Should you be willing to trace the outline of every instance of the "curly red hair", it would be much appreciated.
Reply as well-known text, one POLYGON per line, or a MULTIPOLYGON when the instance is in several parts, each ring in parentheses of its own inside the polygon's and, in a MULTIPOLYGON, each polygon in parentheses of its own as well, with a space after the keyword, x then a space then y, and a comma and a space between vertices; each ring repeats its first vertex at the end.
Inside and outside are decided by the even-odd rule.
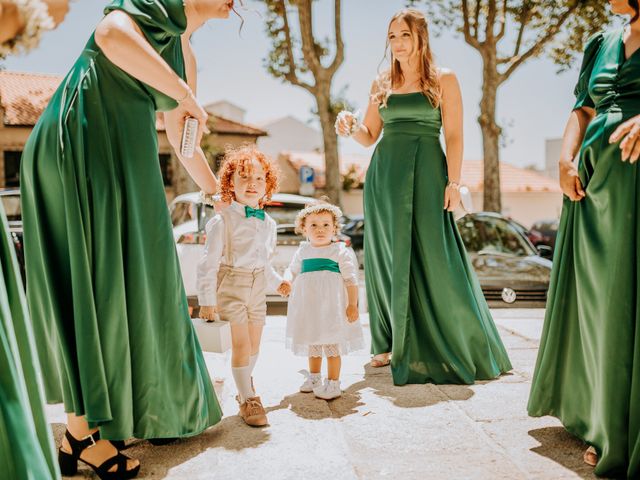
POLYGON ((252 144, 246 144, 239 147, 232 148, 228 148, 225 153, 225 157, 219 173, 220 191, 222 201, 229 202, 236 199, 233 189, 233 175, 238 170, 242 173, 251 174, 251 163, 254 159, 261 164, 265 172, 266 188, 265 196, 258 202, 262 208, 265 203, 269 201, 278 188, 278 181, 279 171, 277 167, 270 158, 260 151, 252 144))

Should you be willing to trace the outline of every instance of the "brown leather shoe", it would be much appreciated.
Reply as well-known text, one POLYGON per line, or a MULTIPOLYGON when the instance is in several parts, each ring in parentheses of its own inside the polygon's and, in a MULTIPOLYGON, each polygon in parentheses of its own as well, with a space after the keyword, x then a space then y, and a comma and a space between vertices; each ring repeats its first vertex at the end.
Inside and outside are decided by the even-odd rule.
POLYGON ((260 398, 256 396, 247 399, 244 403, 240 404, 240 409, 239 414, 246 424, 253 427, 262 427, 268 425, 268 420, 260 398))

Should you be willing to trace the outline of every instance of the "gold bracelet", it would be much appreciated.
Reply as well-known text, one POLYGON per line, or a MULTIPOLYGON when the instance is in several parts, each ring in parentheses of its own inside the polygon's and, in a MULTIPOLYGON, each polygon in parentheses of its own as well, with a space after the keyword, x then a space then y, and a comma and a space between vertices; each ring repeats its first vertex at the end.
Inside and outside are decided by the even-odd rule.
POLYGON ((451 187, 456 190, 459 190, 460 188, 460 184, 457 182, 449 181, 447 185, 447 187, 451 187))

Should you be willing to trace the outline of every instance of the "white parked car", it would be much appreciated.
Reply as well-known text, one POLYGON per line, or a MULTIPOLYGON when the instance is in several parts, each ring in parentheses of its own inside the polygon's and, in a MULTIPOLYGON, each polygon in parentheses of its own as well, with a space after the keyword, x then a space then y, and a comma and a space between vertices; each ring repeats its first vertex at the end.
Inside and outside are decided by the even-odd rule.
MULTIPOLYGON (((207 223, 215 214, 213 207, 200 203, 198 192, 191 192, 176 197, 169 206, 175 241, 181 268, 184 285, 190 306, 197 307, 197 292, 196 288, 197 272, 197 264, 201 257, 206 238, 205 227, 207 223)), ((275 268, 280 274, 284 273, 303 238, 294 232, 295 216, 307 204, 314 201, 313 198, 290 194, 274 194, 270 202, 265 206, 265 210, 276 222, 278 226, 277 248, 273 264, 275 268)), ((268 302, 284 302, 288 301, 274 291, 268 293, 267 298, 268 302)), ((350 238, 341 234, 337 240, 344 241, 350 246, 350 238)))

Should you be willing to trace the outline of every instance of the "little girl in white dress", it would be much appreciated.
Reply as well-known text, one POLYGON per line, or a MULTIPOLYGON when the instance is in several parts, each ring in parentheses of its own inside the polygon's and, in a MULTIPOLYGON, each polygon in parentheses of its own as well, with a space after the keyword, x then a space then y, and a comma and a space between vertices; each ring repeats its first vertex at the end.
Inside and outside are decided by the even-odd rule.
POLYGON ((302 210, 296 217, 296 232, 304 234, 308 241, 301 243, 285 275, 293 284, 288 307, 287 324, 287 346, 294 354, 308 356, 309 362, 309 371, 301 371, 307 378, 299 391, 314 392, 317 397, 328 400, 341 396, 339 376, 341 364, 341 355, 363 348, 364 344, 357 303, 358 297, 358 263, 353 251, 342 242, 331 243, 339 228, 339 220, 342 214, 339 208, 326 202, 318 202, 302 210), (328 372, 326 383, 321 382, 322 355, 327 356, 328 372))

